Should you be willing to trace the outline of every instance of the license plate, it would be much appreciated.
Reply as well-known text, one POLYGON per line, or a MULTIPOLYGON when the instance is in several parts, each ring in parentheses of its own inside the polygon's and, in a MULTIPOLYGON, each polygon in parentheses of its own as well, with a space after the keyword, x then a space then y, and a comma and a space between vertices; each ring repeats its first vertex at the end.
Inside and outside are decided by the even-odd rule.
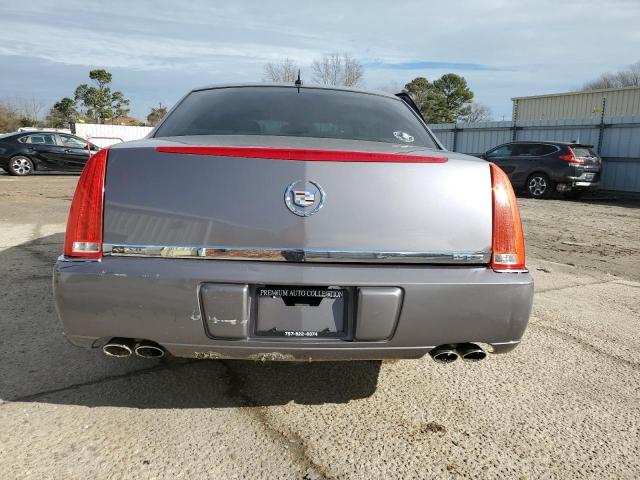
POLYGON ((347 303, 348 290, 342 288, 322 287, 272 286, 258 287, 256 291, 257 302, 256 331, 257 336, 268 336, 294 338, 343 337, 347 335, 347 303))
POLYGON ((589 181, 594 179, 595 175, 594 173, 585 173, 584 176, 585 180, 587 180, 589 181))

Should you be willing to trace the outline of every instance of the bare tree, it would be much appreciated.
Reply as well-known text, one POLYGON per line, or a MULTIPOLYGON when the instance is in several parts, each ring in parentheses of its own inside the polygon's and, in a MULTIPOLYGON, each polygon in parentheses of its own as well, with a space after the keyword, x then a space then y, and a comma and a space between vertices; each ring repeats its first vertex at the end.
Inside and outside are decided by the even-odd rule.
POLYGON ((11 132, 16 130, 21 126, 20 116, 18 111, 13 103, 5 100, 0 100, 0 133, 11 132))
POLYGON ((333 53, 334 54, 324 55, 320 60, 314 60, 312 66, 313 76, 313 80, 317 83, 325 85, 342 85, 341 80, 342 62, 339 54, 333 53))
POLYGON ((364 68, 358 60, 346 53, 332 53, 323 56, 322 58, 315 60, 312 65, 313 78, 314 82, 324 85, 358 86, 362 84, 364 76, 364 68))
POLYGON ((19 114, 22 118, 31 120, 35 123, 41 119, 44 108, 47 106, 47 103, 40 99, 33 97, 16 97, 13 102, 19 114))
POLYGON ((468 123, 473 123, 486 121, 490 121, 492 118, 492 112, 489 106, 480 103, 475 102, 471 104, 469 113, 462 117, 461 120, 468 123))
POLYGON ((629 66, 626 70, 617 73, 617 78, 621 87, 632 86, 640 86, 640 61, 639 61, 629 66))
POLYGON ((287 83, 294 82, 297 78, 299 67, 294 61, 286 57, 281 63, 267 63, 264 68, 263 79, 265 81, 287 83))
POLYGON ((636 86, 640 86, 640 61, 629 66, 627 69, 616 72, 608 72, 601 75, 596 79, 586 83, 581 90, 591 90, 613 88, 618 88, 636 86))
POLYGON ((356 59, 344 53, 343 58, 344 67, 343 78, 343 84, 346 86, 358 86, 362 83, 364 75, 364 68, 360 62, 356 59))
POLYGON ((4 132, 14 130, 20 127, 40 127, 44 125, 42 121, 42 114, 47 102, 35 98, 15 97, 13 98, 0 100, 0 131, 4 132))

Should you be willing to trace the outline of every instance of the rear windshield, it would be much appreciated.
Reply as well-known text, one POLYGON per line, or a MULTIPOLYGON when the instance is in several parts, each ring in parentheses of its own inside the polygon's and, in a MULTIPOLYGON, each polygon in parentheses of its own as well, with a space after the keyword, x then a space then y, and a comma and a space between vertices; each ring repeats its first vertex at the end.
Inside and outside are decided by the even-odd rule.
POLYGON ((198 135, 265 135, 343 139, 371 141, 437 148, 429 133, 406 104, 400 100, 377 95, 345 91, 304 88, 299 89, 286 87, 238 87, 205 90, 192 92, 168 117, 155 133, 155 137, 198 135))
POLYGON ((570 146, 573 151, 576 157, 594 157, 597 155, 596 154, 592 148, 586 147, 570 146))

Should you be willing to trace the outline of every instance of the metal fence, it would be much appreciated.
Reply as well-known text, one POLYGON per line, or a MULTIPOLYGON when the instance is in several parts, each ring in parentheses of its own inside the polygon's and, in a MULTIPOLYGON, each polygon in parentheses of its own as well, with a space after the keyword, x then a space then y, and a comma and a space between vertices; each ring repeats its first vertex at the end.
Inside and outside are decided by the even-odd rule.
POLYGON ((576 141, 593 145, 603 158, 603 169, 600 189, 628 192, 640 192, 640 116, 626 116, 624 117, 601 117, 599 123, 592 118, 557 120, 483 122, 472 124, 443 124, 429 125, 433 132, 449 150, 478 156, 499 144, 519 140, 546 141, 576 141))
POLYGON ((137 140, 145 137, 152 129, 152 127, 130 126, 99 124, 75 123, 74 128, 74 133, 84 138, 101 147, 105 147, 123 141, 137 140))

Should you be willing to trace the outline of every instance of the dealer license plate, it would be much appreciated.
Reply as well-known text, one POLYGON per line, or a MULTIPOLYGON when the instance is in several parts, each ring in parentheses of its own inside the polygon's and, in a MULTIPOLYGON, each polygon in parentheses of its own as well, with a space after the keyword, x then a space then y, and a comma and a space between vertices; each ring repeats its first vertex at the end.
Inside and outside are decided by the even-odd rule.
POLYGON ((327 287, 269 286, 257 288, 256 293, 257 300, 256 335, 261 336, 285 337, 292 338, 343 337, 347 334, 347 303, 348 290, 343 288, 327 287))

